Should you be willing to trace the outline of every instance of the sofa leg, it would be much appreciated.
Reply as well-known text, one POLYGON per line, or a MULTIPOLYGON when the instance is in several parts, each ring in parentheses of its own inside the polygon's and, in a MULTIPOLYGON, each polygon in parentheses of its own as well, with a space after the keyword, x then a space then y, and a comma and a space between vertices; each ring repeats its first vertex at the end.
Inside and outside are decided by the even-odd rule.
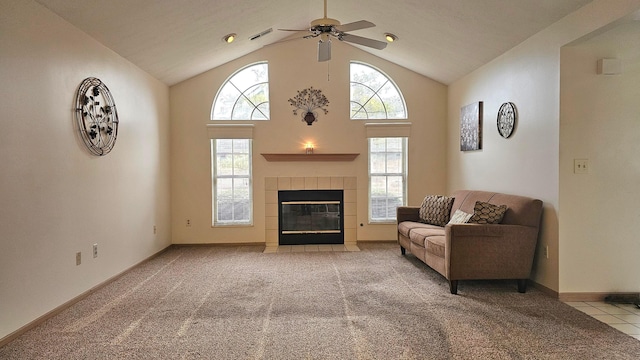
POLYGON ((527 279, 517 279, 518 288, 518 292, 520 293, 524 293, 526 292, 527 284, 527 279))
POLYGON ((406 249, 404 247, 400 246, 401 252, 402 255, 406 255, 406 249))
POLYGON ((457 294, 457 290, 458 280, 450 280, 449 282, 450 286, 450 290, 451 294, 457 294))

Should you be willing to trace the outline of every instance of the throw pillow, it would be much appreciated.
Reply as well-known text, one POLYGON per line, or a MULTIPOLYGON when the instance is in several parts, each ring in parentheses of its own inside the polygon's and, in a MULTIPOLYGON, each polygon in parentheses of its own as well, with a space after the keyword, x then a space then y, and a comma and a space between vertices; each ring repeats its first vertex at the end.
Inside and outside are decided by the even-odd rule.
POLYGON ((448 223, 451 209, 455 198, 439 195, 430 195, 425 197, 419 211, 419 217, 422 222, 438 226, 444 226, 448 223))
POLYGON ((477 201, 474 207, 474 215, 470 218, 469 223, 488 224, 497 224, 501 222, 505 213, 507 209, 507 205, 496 205, 485 202, 477 201))
POLYGON ((469 220, 473 215, 457 209, 451 217, 449 224, 456 224, 467 223, 469 220))

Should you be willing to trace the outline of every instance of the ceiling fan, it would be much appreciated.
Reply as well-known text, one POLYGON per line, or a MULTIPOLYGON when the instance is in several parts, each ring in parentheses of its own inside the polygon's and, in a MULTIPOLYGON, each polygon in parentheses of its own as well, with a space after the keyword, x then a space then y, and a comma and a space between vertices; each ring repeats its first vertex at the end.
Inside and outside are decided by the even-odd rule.
POLYGON ((324 17, 319 19, 313 20, 310 24, 310 28, 303 30, 278 29, 282 31, 307 31, 311 34, 302 37, 305 38, 314 38, 319 37, 318 48, 318 62, 327 61, 331 59, 331 36, 341 41, 357 44, 381 50, 388 46, 385 42, 359 36, 350 34, 347 32, 374 27, 376 25, 366 20, 362 20, 342 25, 338 20, 327 17, 327 0, 324 0, 324 17))

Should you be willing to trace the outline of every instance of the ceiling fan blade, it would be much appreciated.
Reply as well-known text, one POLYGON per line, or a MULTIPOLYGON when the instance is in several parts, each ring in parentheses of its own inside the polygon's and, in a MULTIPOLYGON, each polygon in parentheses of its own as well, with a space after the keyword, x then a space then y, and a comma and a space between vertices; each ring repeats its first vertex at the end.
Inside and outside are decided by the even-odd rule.
POLYGON ((283 39, 266 44, 265 46, 270 46, 279 44, 292 41, 309 38, 308 37, 308 32, 306 31, 300 31, 299 34, 293 34, 283 39))
POLYGON ((361 20, 359 21, 358 21, 346 24, 340 25, 335 26, 335 29, 341 32, 346 32, 358 30, 373 27, 375 27, 375 24, 365 20, 361 20))
POLYGON ((329 40, 325 41, 319 41, 318 44, 318 62, 322 62, 327 61, 331 59, 331 42, 332 41, 329 40))
POLYGON ((280 31, 286 31, 295 32, 304 31, 308 31, 308 29, 277 29, 280 31))
POLYGON ((384 49, 388 44, 385 42, 367 38, 355 35, 349 34, 343 34, 339 39, 343 41, 361 45, 373 48, 380 50, 384 49))

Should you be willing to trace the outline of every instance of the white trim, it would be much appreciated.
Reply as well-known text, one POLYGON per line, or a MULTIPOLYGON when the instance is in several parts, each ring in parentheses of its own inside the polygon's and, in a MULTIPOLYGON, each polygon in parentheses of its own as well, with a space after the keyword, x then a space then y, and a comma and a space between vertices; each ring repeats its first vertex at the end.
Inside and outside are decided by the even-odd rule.
POLYGON ((206 124, 209 139, 253 139, 253 134, 254 124, 206 124))
POLYGON ((367 138, 397 137, 409 137, 411 129, 411 122, 378 122, 374 123, 364 123, 367 138))

